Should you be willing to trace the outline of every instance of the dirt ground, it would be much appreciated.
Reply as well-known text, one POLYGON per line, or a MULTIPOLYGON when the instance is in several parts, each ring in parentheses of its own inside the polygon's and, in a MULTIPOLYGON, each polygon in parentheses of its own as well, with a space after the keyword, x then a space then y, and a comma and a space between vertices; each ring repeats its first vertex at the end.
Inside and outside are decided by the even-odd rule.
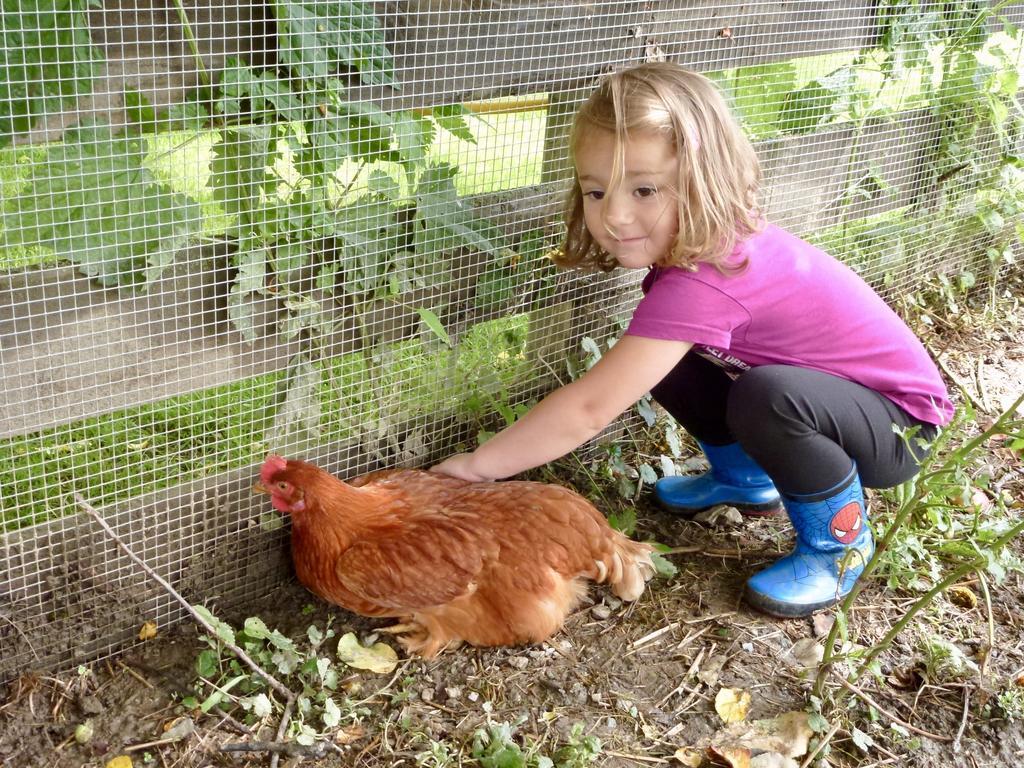
MULTIPOLYGON (((689 550, 669 556, 679 571, 673 578, 655 580, 639 602, 624 605, 603 588, 590 588, 590 599, 552 640, 537 647, 502 649, 460 648, 431 661, 401 659, 392 673, 351 672, 340 685, 348 697, 339 728, 307 756, 282 755, 281 765, 303 763, 327 766, 542 766, 544 762, 473 756, 473 734, 490 724, 510 723, 515 743, 555 758, 557 765, 643 766, 692 764, 746 766, 1017 766, 1024 761, 1024 579, 1012 569, 1001 584, 992 583, 990 604, 981 598, 977 576, 970 575, 916 617, 881 656, 877 675, 863 675, 851 694, 832 674, 821 701, 813 702, 802 649, 821 643, 829 618, 774 620, 746 608, 739 600, 745 577, 790 548, 789 526, 779 518, 705 524, 675 518, 655 508, 645 494, 637 502, 638 535, 689 550), (748 755, 707 749, 727 729, 714 703, 720 689, 741 689, 751 696, 746 722, 804 711, 817 702, 825 721, 807 747, 784 762, 755 747, 748 755), (980 667, 978 673, 949 683, 933 678, 915 640, 925 633, 946 637, 980 667), (997 693, 1016 690, 1022 706, 1013 718, 995 704, 997 693), (572 728, 601 740, 596 756, 564 745, 581 743, 572 728)), ((138 767, 268 765, 271 752, 221 752, 223 744, 274 741, 279 715, 257 722, 227 699, 223 706, 231 717, 183 707, 181 697, 192 694, 200 643, 192 625, 179 625, 122 657, 97 662, 84 674, 28 675, 0 689, 0 766, 102 766, 122 755, 138 767), (93 732, 83 745, 74 740, 75 728, 88 721, 93 732)), ((977 419, 982 425, 1020 393, 1024 379, 1024 310, 1013 297, 1024 296, 1020 275, 1008 283, 994 315, 975 305, 957 315, 935 309, 912 312, 910 319, 938 356, 954 392, 988 410, 977 419)), ((382 622, 358 618, 320 602, 290 583, 238 616, 223 616, 237 626, 246 616, 258 616, 292 638, 303 638, 311 623, 322 627, 332 615, 334 630, 372 640, 382 622)), ((921 593, 887 588, 878 578, 867 585, 849 617, 851 638, 868 647, 881 638, 921 593)), ((1005 491, 1024 499, 1024 478, 1018 456, 1001 450, 996 472, 1005 491)))

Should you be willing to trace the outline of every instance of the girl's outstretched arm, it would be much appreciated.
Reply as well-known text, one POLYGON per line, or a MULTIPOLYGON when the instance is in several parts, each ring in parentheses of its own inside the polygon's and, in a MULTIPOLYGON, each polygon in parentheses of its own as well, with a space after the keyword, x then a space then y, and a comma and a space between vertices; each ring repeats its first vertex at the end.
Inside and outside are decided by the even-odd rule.
POLYGON ((593 437, 664 378, 691 348, 691 343, 625 335, 581 378, 554 391, 515 423, 499 433, 472 453, 454 455, 431 469, 473 481, 493 480, 511 476, 561 457, 593 437))

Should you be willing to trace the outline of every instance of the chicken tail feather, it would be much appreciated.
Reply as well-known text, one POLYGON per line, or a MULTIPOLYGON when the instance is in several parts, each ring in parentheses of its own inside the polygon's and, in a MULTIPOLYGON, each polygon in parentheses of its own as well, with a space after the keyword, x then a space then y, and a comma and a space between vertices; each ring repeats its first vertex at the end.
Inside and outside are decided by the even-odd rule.
POLYGON ((614 550, 609 562, 604 562, 599 570, 604 577, 598 581, 607 581, 616 595, 626 601, 633 601, 640 597, 647 581, 651 579, 656 572, 651 556, 654 550, 651 545, 634 541, 616 533, 614 540, 614 550))

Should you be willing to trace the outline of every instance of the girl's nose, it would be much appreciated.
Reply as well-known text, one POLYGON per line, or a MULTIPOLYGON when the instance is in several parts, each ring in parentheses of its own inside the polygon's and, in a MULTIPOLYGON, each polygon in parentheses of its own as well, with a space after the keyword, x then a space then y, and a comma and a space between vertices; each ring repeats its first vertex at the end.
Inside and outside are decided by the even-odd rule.
POLYGON ((614 230, 622 226, 630 224, 634 218, 632 208, 627 197, 620 194, 610 194, 605 197, 604 216, 605 223, 610 229, 614 230))

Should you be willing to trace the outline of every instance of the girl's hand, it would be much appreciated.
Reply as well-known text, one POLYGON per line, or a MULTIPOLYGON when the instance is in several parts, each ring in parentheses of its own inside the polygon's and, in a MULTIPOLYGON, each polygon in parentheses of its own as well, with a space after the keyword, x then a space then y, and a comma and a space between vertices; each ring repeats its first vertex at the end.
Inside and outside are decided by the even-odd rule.
POLYGON ((473 460, 473 454, 462 453, 464 454, 456 454, 448 458, 439 464, 430 468, 430 471, 446 474, 454 477, 473 482, 489 481, 495 479, 480 474, 472 468, 473 460))

